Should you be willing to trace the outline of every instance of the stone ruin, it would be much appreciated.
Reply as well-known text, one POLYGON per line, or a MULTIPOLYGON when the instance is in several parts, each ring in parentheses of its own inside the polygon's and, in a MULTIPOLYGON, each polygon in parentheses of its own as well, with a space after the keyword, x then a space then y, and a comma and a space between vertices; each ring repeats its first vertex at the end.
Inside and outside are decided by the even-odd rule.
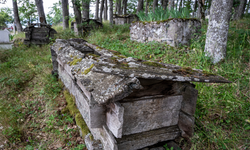
POLYGON ((126 24, 130 24, 135 21, 139 21, 139 17, 135 14, 124 15, 120 15, 114 14, 114 18, 113 16, 115 24, 120 25, 126 24))
POLYGON ((51 29, 51 25, 46 24, 42 23, 34 23, 29 25, 23 30, 25 33, 25 35, 24 44, 28 45, 33 44, 39 45, 48 44, 50 43, 50 38, 54 38, 54 34, 58 33, 52 28, 51 29))
POLYGON ((183 19, 173 18, 164 21, 146 22, 139 21, 139 22, 132 23, 130 27, 130 39, 135 41, 142 42, 148 42, 153 41, 165 43, 171 46, 176 47, 180 45, 188 45, 190 44, 190 40, 197 37, 200 32, 201 27, 201 23, 199 20, 195 19, 183 19))
MULTIPOLYGON (((83 27, 83 32, 88 32, 94 29, 103 28, 103 25, 99 20, 95 19, 83 19, 82 23, 83 27)), ((79 33, 77 32, 79 32, 77 27, 77 23, 74 21, 72 22, 71 23, 71 30, 73 30, 77 36, 79 33)))
POLYGON ((105 49, 96 45, 88 43, 82 39, 71 39, 69 40, 57 39, 55 43, 51 46, 51 50, 53 67, 53 74, 57 74, 66 87, 75 98, 76 104, 91 133, 85 137, 85 144, 89 150, 95 150, 99 149, 110 150, 137 150, 161 142, 170 141, 179 138, 184 138, 188 140, 193 136, 194 128, 194 116, 198 92, 192 82, 221 83, 230 83, 225 78, 200 70, 180 67, 173 65, 154 62, 137 59, 130 57, 126 57, 115 51, 105 49))

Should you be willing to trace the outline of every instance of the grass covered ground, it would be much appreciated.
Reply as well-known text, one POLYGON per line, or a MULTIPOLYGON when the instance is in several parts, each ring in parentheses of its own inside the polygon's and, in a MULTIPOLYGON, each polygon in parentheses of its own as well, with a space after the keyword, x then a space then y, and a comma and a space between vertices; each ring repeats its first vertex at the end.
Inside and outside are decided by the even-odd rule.
MULTIPOLYGON (((89 42, 93 43, 105 48, 118 51, 125 55, 142 59, 155 61, 200 69, 220 75, 233 82, 230 84, 222 84, 194 83, 199 92, 195 117, 196 118, 195 129, 195 133, 192 139, 193 144, 191 149, 250 149, 250 60, 250 18, 245 18, 237 22, 232 22, 229 30, 229 34, 227 52, 227 58, 221 63, 214 65, 210 63, 210 59, 204 55, 206 24, 203 25, 202 34, 199 39, 194 40, 189 47, 171 48, 166 45, 152 42, 148 43, 140 43, 129 40, 129 25, 109 27, 107 23, 104 24, 104 28, 90 33, 85 39, 89 42)), ((6 149, 82 149, 84 145, 83 141, 80 137, 75 121, 74 117, 65 111, 66 106, 66 102, 63 90, 63 85, 59 82, 51 74, 52 66, 49 44, 41 47, 35 46, 27 47, 20 42, 16 41, 16 47, 11 50, 4 51, 0 50, 0 146, 3 144, 6 149)), ((78 38, 69 30, 62 31, 62 27, 54 27, 58 31, 57 38, 78 38)))

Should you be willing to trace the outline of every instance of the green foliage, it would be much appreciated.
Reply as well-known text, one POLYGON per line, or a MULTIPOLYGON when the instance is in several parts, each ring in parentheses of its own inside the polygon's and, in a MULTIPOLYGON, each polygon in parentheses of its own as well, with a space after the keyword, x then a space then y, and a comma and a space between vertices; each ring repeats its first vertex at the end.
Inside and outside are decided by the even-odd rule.
POLYGON ((23 1, 18 1, 18 9, 19 13, 20 21, 22 25, 28 25, 26 24, 31 23, 37 20, 38 15, 37 13, 37 9, 35 3, 35 1, 27 0, 21 0, 23 1))
POLYGON ((54 25, 59 23, 62 22, 63 17, 62 12, 61 6, 61 2, 57 3, 53 3, 53 5, 54 6, 50 7, 50 10, 46 17, 47 22, 48 24, 52 24, 54 25))
POLYGON ((12 14, 12 10, 11 12, 10 8, 1 8, 0 11, 0 26, 2 26, 6 27, 7 25, 5 24, 12 23, 13 23, 14 18, 13 18, 11 14, 12 14))
POLYGON ((156 8, 155 12, 150 12, 147 14, 146 14, 142 11, 138 13, 138 18, 139 16, 140 21, 159 21, 166 20, 170 18, 190 18, 190 13, 188 9, 186 8, 181 9, 180 11, 172 9, 172 10, 165 9, 167 10, 165 10, 161 7, 157 9, 156 8))

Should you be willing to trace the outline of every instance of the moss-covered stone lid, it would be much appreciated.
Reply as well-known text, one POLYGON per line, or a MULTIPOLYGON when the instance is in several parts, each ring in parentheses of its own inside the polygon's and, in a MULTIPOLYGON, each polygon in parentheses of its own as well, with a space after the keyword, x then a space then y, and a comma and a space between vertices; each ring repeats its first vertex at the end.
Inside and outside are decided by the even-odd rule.
POLYGON ((78 81, 79 86, 85 91, 88 98, 91 99, 91 94, 97 103, 107 103, 110 101, 117 101, 122 99, 132 93, 134 89, 142 89, 139 79, 165 80, 169 81, 184 82, 191 81, 195 82, 218 83, 232 83, 221 76, 216 75, 200 70, 187 67, 187 68, 174 65, 155 62, 141 60, 130 57, 126 57, 115 51, 105 49, 96 45, 88 43, 83 40, 75 39, 67 40, 57 39, 55 43, 50 47, 57 55, 57 61, 63 66, 73 79, 78 81))

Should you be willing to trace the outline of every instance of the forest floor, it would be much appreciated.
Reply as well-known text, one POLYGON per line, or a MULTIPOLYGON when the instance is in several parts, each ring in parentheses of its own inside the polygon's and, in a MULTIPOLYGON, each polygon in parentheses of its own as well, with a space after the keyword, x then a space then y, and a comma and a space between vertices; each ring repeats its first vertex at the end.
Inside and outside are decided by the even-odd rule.
MULTIPOLYGON (((200 69, 220 75, 233 82, 232 84, 198 83, 194 83, 199 93, 195 118, 195 132, 192 140, 193 144, 191 149, 239 149, 241 150, 250 149, 250 60, 250 16, 237 22, 231 22, 229 33, 227 51, 227 56, 225 60, 215 65, 210 63, 211 61, 203 52, 205 44, 205 36, 207 24, 205 22, 202 29, 202 34, 199 39, 192 40, 191 45, 177 48, 172 48, 162 44, 153 42, 147 43, 138 43, 129 39, 129 25, 117 26, 110 27, 105 23, 103 28, 90 33, 90 35, 83 38, 87 41, 105 48, 118 51, 127 56, 150 60, 182 66, 200 69)), ((82 138, 81 138, 73 116, 63 111, 67 106, 64 93, 64 87, 51 73, 52 67, 51 56, 49 47, 52 43, 41 47, 32 45, 31 47, 24 46, 21 41, 16 41, 15 46, 12 50, 0 51, 0 150, 2 144, 4 149, 86 149, 82 138)), ((66 39, 73 38, 80 38, 69 30, 62 30, 62 27, 55 27, 58 32, 57 37, 66 39)))

